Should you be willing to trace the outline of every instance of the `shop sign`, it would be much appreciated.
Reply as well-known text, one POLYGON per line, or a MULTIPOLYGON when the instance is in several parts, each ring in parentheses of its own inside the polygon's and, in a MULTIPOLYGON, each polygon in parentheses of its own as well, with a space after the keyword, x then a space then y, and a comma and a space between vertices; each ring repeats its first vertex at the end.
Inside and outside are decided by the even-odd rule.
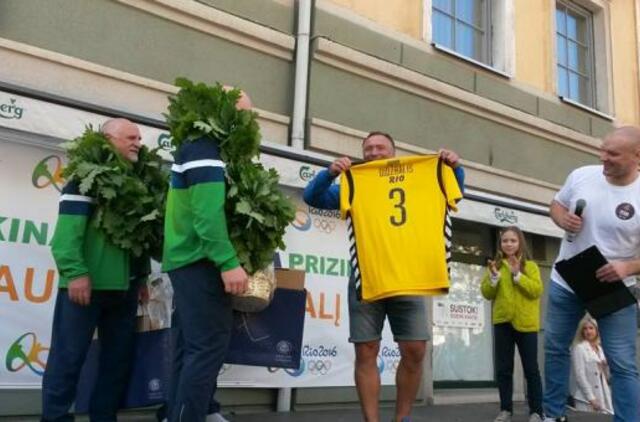
POLYGON ((444 327, 475 328, 484 328, 484 305, 481 303, 474 303, 458 301, 451 301, 444 299, 436 299, 433 303, 434 308, 433 319, 434 325, 444 327))

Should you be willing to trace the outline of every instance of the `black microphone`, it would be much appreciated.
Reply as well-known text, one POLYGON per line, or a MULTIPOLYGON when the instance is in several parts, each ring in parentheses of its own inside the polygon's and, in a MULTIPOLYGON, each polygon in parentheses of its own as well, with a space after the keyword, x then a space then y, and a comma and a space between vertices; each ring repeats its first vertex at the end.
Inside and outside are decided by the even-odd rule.
MULTIPOLYGON (((574 214, 580 218, 586 206, 586 201, 583 199, 577 199, 574 214)), ((572 232, 567 232, 566 235, 566 240, 569 242, 573 242, 577 234, 572 232)))

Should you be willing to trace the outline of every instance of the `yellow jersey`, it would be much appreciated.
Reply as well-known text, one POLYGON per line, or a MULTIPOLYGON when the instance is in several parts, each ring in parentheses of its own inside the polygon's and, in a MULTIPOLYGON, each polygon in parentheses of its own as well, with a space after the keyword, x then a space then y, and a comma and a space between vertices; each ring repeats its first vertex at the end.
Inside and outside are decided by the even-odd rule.
POLYGON ((347 219, 350 244, 350 256, 358 297, 366 301, 373 301, 388 297, 407 295, 432 295, 448 293, 449 279, 450 244, 452 232, 449 210, 457 210, 456 203, 462 196, 452 168, 447 165, 436 155, 412 156, 374 161, 352 166, 350 170, 340 176, 340 209, 342 218, 347 219))

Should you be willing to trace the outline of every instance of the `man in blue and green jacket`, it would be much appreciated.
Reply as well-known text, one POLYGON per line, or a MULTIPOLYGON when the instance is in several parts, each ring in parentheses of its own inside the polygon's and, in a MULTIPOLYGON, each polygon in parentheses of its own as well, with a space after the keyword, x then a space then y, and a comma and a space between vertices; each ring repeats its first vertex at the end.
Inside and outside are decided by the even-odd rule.
MULTIPOLYGON (((138 295, 139 279, 149 273, 149 260, 145 259, 134 261, 127 251, 115 246, 102 231, 90 223, 96 205, 94 199, 80 193, 79 187, 81 180, 71 179, 64 188, 59 203, 59 213, 51 248, 60 278, 53 319, 51 345, 42 385, 43 408, 41 421, 74 421, 69 410, 75 399, 78 378, 96 328, 100 339, 101 348, 97 380, 91 396, 89 414, 92 422, 116 422, 116 413, 127 382, 131 359, 138 295)), ((102 126, 101 130, 120 154, 130 161, 137 162, 141 139, 138 127, 127 119, 111 119, 102 126)))
MULTIPOLYGON (((248 284, 248 276, 240 265, 235 251, 229 239, 224 208, 225 200, 225 166, 220 157, 219 145, 215 139, 206 136, 196 140, 182 144, 174 154, 165 220, 165 239, 163 255, 163 270, 168 272, 174 291, 174 311, 172 325, 177 336, 175 353, 181 358, 174 360, 172 387, 168 403, 168 418, 169 422, 186 421, 193 422, 222 421, 217 403, 213 400, 218 373, 224 361, 230 338, 233 319, 231 304, 231 295, 244 293, 248 284)), ((244 93, 235 105, 239 108, 250 108, 250 101, 244 93)))

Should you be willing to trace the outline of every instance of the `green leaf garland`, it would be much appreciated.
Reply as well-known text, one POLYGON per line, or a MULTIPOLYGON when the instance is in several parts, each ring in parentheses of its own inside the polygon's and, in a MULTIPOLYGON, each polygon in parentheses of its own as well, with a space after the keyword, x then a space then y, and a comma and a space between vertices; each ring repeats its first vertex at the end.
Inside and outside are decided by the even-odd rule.
POLYGON ((226 164, 227 194, 225 204, 225 211, 229 236, 243 268, 250 274, 265 268, 272 262, 275 251, 284 248, 283 236, 286 228, 295 217, 295 208, 278 187, 279 175, 274 169, 267 170, 259 163, 252 161, 259 155, 260 134, 255 111, 237 110, 235 106, 240 96, 240 90, 225 91, 222 85, 208 86, 202 83, 195 84, 187 79, 179 78, 175 83, 181 90, 170 99, 169 112, 165 116, 171 132, 173 145, 177 148, 186 142, 205 137, 219 144, 222 159, 226 164))
POLYGON ((78 179, 80 192, 96 200, 96 209, 91 219, 91 223, 105 234, 114 245, 129 251, 135 256, 147 254, 157 258, 161 256, 164 214, 168 181, 168 173, 162 168, 162 159, 157 153, 157 149, 150 150, 145 146, 140 147, 137 163, 130 162, 117 152, 105 135, 88 126, 82 136, 64 144, 68 157, 68 163, 63 172, 63 177, 68 180, 78 179))

